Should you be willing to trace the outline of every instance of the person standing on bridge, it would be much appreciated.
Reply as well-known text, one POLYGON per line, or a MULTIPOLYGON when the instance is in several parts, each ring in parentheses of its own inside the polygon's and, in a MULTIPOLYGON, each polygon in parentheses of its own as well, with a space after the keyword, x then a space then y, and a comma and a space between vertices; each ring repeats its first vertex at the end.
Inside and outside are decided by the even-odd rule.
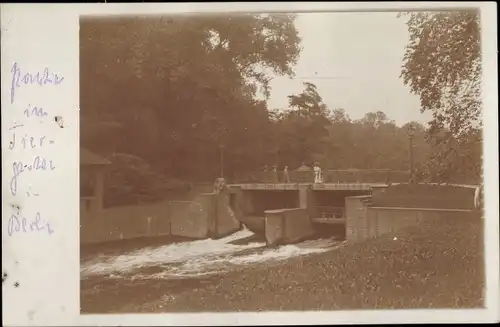
POLYGON ((288 166, 285 166, 283 171, 283 175, 284 183, 290 183, 290 179, 289 175, 288 166))
POLYGON ((322 171, 320 167, 318 162, 315 162, 314 167, 314 183, 321 183, 323 182, 322 177, 322 171))
POLYGON ((275 165, 273 166, 272 175, 272 179, 273 183, 278 183, 279 179, 278 181, 278 176, 277 165, 275 165))

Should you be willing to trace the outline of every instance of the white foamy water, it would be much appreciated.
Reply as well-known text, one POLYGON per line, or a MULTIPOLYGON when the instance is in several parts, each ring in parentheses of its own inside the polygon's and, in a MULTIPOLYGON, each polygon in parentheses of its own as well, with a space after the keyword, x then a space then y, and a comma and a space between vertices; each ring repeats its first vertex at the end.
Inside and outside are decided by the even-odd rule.
POLYGON ((145 248, 116 256, 100 256, 82 264, 81 271, 83 278, 95 275, 102 275, 112 278, 122 278, 126 275, 134 279, 166 279, 190 277, 208 275, 225 271, 237 266, 249 265, 263 262, 283 260, 298 256, 326 251, 340 242, 333 240, 321 240, 309 241, 294 245, 287 245, 272 249, 265 248, 265 243, 257 242, 241 245, 228 244, 233 241, 251 236, 253 232, 242 230, 224 238, 217 240, 210 239, 176 243, 163 246, 145 248), (151 273, 143 272, 147 268, 154 269, 151 273))

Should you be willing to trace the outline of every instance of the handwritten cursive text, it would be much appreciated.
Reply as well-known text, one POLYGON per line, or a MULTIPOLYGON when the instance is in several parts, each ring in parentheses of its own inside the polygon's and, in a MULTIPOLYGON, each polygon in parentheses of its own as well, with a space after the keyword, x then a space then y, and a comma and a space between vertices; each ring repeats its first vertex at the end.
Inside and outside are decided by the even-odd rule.
MULTIPOLYGON (((36 137, 29 135, 25 133, 24 136, 20 137, 20 145, 22 149, 32 149, 39 148, 43 147, 46 143, 52 144, 55 142, 51 141, 46 142, 46 136, 36 136, 36 137)), ((16 133, 12 133, 12 138, 9 144, 9 149, 15 149, 18 143, 17 140, 18 138, 16 133)))
POLYGON ((41 86, 49 84, 58 85, 62 83, 65 77, 60 76, 56 73, 50 72, 48 68, 44 69, 43 73, 38 72, 34 73, 26 72, 28 73, 22 73, 18 63, 16 61, 11 68, 12 77, 11 88, 11 104, 13 104, 15 99, 16 90, 23 85, 39 85, 41 86))
POLYGON ((39 117, 44 117, 48 116, 48 114, 42 107, 32 106, 30 103, 27 108, 24 111, 24 115, 29 118, 30 117, 34 116, 39 117))
POLYGON ((13 176, 10 182, 10 188, 11 194, 15 196, 17 193, 19 178, 26 170, 31 171, 49 171, 56 170, 52 160, 48 160, 45 158, 37 155, 34 159, 27 164, 20 161, 15 161, 12 166, 13 168, 13 176))
POLYGON ((18 215, 11 215, 8 222, 8 235, 11 236, 15 233, 24 233, 41 232, 45 232, 49 234, 47 235, 52 235, 54 232, 51 227, 49 221, 43 221, 40 213, 37 213, 34 218, 30 218, 22 217, 18 215))

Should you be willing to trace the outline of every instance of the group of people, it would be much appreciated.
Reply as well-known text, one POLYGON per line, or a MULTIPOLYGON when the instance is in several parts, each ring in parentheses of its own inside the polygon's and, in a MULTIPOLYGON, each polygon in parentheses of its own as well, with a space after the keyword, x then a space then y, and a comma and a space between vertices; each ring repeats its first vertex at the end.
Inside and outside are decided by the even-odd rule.
MULTIPOLYGON (((319 163, 315 161, 313 169, 314 177, 314 183, 323 183, 323 175, 322 170, 319 163)), ((289 169, 288 166, 284 166, 283 173, 283 182, 286 183, 290 183, 291 181, 289 173, 289 169)), ((310 169, 307 165, 303 163, 297 170, 298 171, 308 172, 311 170, 310 169)), ((277 180, 278 178, 278 169, 277 165, 274 165, 272 171, 275 175, 277 180)), ((267 165, 263 168, 265 172, 269 171, 267 165)))

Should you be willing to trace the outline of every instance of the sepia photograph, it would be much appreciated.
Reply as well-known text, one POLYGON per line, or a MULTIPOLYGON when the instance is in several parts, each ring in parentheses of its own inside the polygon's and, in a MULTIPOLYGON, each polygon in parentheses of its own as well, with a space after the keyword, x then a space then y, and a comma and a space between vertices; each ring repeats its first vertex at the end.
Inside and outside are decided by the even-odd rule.
POLYGON ((482 59, 479 9, 440 11, 229 13, 79 16, 80 75, 80 314, 235 312, 485 308, 485 294, 482 59))

